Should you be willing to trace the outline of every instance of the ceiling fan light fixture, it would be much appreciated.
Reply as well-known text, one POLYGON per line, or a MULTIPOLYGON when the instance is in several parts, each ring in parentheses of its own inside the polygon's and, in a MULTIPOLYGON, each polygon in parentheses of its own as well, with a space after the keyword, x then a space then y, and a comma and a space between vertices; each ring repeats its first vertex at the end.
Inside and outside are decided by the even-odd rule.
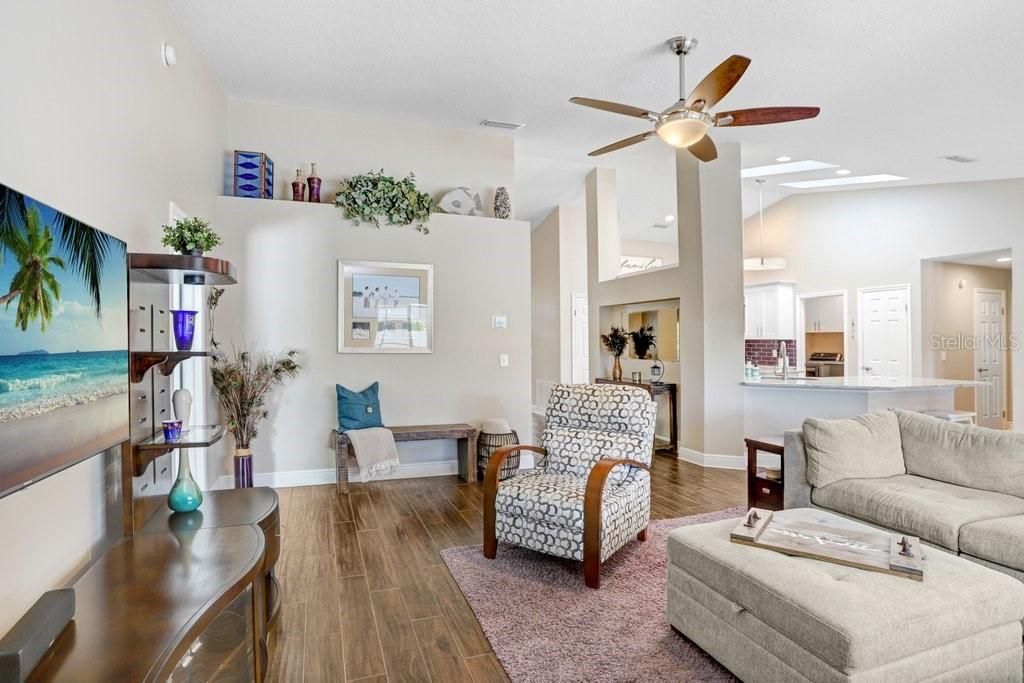
POLYGON ((673 112, 661 118, 656 125, 655 130, 660 139, 672 146, 678 148, 686 148, 703 138, 714 121, 707 113, 691 110, 682 110, 673 112))

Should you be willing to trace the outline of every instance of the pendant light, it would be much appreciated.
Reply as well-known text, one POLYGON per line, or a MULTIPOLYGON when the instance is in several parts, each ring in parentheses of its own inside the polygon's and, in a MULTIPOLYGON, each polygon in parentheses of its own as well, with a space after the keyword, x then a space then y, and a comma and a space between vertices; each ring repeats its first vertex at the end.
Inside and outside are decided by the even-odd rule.
POLYGON ((764 221, 763 188, 764 178, 759 178, 754 181, 758 184, 759 216, 759 247, 760 257, 744 258, 744 270, 749 271, 765 271, 786 269, 787 265, 786 259, 782 257, 765 257, 764 252, 764 221))

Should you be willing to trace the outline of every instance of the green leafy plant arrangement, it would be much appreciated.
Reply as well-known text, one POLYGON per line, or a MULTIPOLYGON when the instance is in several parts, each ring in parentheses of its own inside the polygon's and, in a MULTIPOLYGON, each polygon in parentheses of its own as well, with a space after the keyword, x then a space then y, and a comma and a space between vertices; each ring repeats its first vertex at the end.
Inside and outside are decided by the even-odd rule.
POLYGON ((616 326, 612 326, 609 333, 601 334, 600 338, 601 342, 605 349, 611 353, 617 358, 623 354, 628 344, 629 337, 623 329, 616 326))
POLYGON ((173 225, 164 225, 162 242, 164 246, 172 248, 182 254, 197 253, 201 254, 214 248, 222 243, 221 237, 211 228, 209 221, 194 216, 182 219, 176 219, 173 225))
POLYGON ((642 325, 637 330, 631 331, 628 334, 633 343, 635 354, 638 359, 646 359, 651 348, 655 346, 656 337, 653 325, 642 325))
POLYGON ((385 175, 382 168, 379 172, 370 171, 365 174, 354 176, 343 181, 342 188, 336 195, 335 205, 342 209, 345 217, 358 225, 362 222, 372 223, 375 227, 380 228, 382 219, 389 225, 413 225, 419 231, 425 234, 430 233, 426 223, 435 207, 434 198, 417 190, 413 173, 400 180, 385 175))

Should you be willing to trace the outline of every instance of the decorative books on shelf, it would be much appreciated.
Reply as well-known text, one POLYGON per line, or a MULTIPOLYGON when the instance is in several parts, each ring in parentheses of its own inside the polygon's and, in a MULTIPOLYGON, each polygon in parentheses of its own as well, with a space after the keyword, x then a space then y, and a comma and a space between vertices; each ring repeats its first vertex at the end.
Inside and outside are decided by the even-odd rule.
POLYGON ((274 171, 273 162, 265 153, 234 150, 233 195, 238 197, 273 199, 273 175, 274 171))

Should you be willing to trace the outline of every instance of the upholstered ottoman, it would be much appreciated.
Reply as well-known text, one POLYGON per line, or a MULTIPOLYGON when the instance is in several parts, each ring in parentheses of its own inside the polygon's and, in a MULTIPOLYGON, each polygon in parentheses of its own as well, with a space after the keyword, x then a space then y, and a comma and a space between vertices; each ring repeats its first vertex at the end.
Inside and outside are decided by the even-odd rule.
MULTIPOLYGON (((668 538, 668 618, 672 626, 745 681, 985 681, 1022 681, 1022 620, 1024 616, 1024 584, 1008 576, 944 552, 929 551, 923 582, 731 543, 728 538, 738 519, 675 529, 668 538)), ((824 511, 814 511, 819 523, 867 527, 824 511)), ((807 509, 774 513, 779 516, 796 513, 809 514, 807 509)))

